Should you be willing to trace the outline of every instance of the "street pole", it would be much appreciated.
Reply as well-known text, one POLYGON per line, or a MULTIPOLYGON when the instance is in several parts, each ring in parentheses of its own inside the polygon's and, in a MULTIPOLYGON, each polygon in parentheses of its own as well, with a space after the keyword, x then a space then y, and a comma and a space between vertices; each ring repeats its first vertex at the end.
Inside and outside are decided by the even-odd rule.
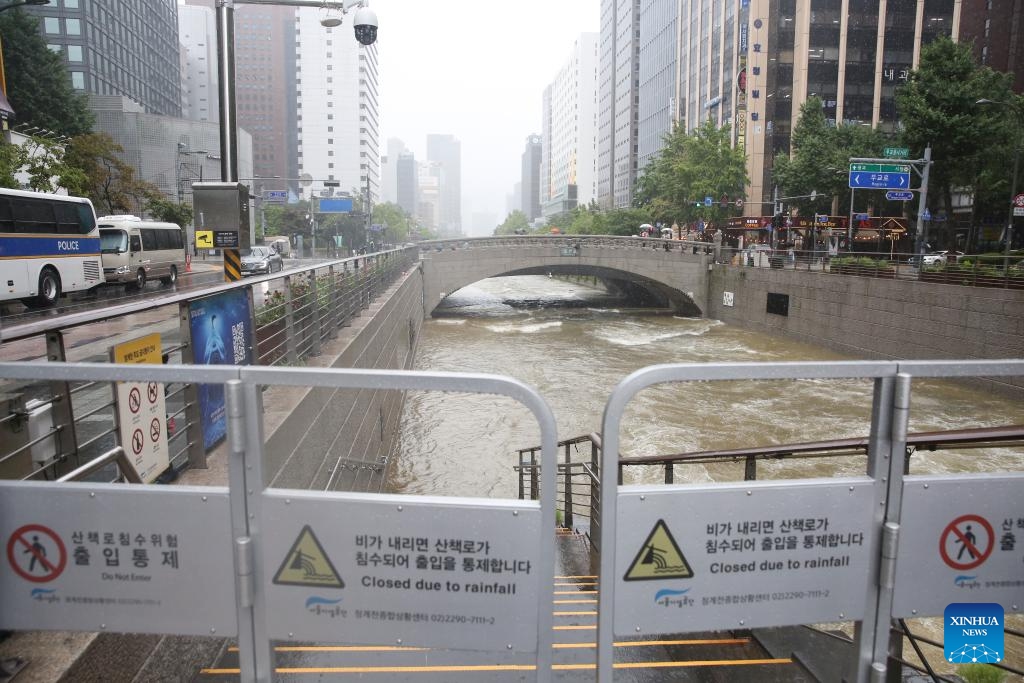
POLYGON ((850 205, 847 232, 847 251, 853 252, 853 238, 852 234, 853 232, 854 210, 854 198, 855 188, 850 187, 850 205))
MULTIPOLYGON (((1004 275, 1008 275, 1013 240, 1014 224, 1015 199, 1017 194, 1021 147, 1024 146, 1024 132, 1018 133, 1018 139, 1014 155, 1014 162, 1007 224, 1005 232, 1004 267, 1004 275)), ((1020 115, 1019 127, 1024 127, 1024 115, 1020 115)))
POLYGON ((921 177, 921 181, 918 212, 917 217, 917 237, 918 243, 916 253, 923 254, 927 243, 927 222, 923 217, 927 208, 928 185, 932 151, 929 143, 924 152, 924 168, 921 177))

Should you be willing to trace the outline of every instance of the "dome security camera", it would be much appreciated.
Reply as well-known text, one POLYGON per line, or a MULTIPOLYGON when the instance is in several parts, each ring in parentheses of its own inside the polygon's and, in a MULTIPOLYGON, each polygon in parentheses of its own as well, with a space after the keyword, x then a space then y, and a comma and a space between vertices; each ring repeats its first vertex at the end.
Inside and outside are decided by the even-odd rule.
POLYGON ((376 13, 369 7, 363 6, 356 11, 353 22, 355 37, 360 44, 369 46, 377 40, 378 21, 376 13))

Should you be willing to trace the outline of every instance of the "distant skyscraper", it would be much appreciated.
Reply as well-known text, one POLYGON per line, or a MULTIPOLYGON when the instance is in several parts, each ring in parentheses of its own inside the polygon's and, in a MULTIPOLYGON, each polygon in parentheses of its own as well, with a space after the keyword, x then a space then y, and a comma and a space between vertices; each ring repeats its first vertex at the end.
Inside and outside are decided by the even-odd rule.
POLYGON ((214 10, 210 7, 193 5, 179 5, 178 10, 179 36, 182 60, 182 117, 197 121, 219 121, 218 78, 216 44, 216 19, 214 10))
POLYGON ((285 180, 298 177, 297 144, 293 131, 297 129, 296 107, 290 105, 296 101, 296 49, 295 40, 296 12, 294 8, 247 4, 235 6, 236 115, 238 124, 253 135, 254 175, 262 179, 277 176, 283 180, 263 180, 254 182, 254 189, 299 189, 297 182, 285 180))
POLYGON ((605 208, 627 207, 631 204, 637 171, 638 90, 636 84, 639 77, 639 47, 638 43, 640 0, 601 0, 600 27, 598 153, 598 202, 605 208))
POLYGON ((378 71, 377 45, 363 46, 353 39, 350 25, 325 29, 320 23, 321 16, 316 11, 298 11, 295 26, 297 61, 295 73, 299 81, 295 100, 298 168, 299 175, 308 174, 313 178, 312 191, 319 195, 326 180, 340 183, 337 192, 364 195, 368 190, 372 202, 378 201, 380 186, 378 71))
POLYGON ((382 171, 382 198, 384 202, 398 203, 398 177, 397 173, 398 161, 402 153, 407 151, 402 140, 390 137, 387 141, 387 154, 382 159, 381 165, 382 171))
POLYGON ((97 95, 114 95, 127 97, 141 105, 147 113, 180 117, 182 108, 178 31, 178 8, 176 0, 108 0, 88 2, 66 0, 58 3, 20 8, 41 18, 42 35, 51 49, 60 54, 65 61, 74 89, 97 95))
POLYGON ((410 216, 416 216, 418 211, 418 165, 412 152, 404 151, 399 154, 396 164, 397 202, 402 209, 410 216))
POLYGON ((442 237, 448 233, 442 232, 441 223, 443 201, 444 169, 440 162, 428 161, 417 165, 417 179, 418 187, 416 216, 421 227, 434 231, 438 231, 442 237))
POLYGON ((597 91, 597 33, 584 33, 577 39, 569 58, 553 82, 545 89, 544 98, 540 192, 541 211, 546 217, 574 209, 579 204, 587 204, 596 197, 597 91))
POLYGON ((533 220, 541 215, 540 198, 540 172, 542 145, 542 139, 540 135, 532 135, 527 138, 525 149, 522 156, 521 170, 522 186, 522 201, 521 208, 529 220, 533 220))
POLYGON ((440 190, 441 198, 439 231, 441 236, 457 236, 462 234, 461 205, 461 143, 455 136, 444 134, 427 134, 427 161, 439 163, 442 169, 440 190))

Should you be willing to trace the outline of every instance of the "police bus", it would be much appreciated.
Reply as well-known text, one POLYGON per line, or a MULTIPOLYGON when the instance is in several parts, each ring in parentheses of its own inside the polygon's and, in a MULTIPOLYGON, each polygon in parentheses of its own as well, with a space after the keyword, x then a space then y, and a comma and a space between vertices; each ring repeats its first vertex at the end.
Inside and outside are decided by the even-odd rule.
POLYGON ((83 198, 0 188, 0 301, 18 299, 30 307, 54 305, 62 293, 93 289, 104 282, 100 254, 100 240, 95 213, 90 200, 83 198))

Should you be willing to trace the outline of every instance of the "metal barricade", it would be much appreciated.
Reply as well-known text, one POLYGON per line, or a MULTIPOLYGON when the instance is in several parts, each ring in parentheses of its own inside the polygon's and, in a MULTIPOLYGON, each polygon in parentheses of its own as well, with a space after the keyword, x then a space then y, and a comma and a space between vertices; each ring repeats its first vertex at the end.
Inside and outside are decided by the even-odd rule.
POLYGON ((989 520, 1024 519, 1024 473, 945 476, 903 476, 912 377, 1014 376, 1024 375, 1024 360, 1001 361, 915 362, 751 363, 656 366, 639 370, 620 382, 606 404, 602 432, 600 532, 602 590, 599 597, 597 680, 613 680, 613 636, 847 621, 857 622, 856 659, 849 665, 859 683, 884 681, 890 660, 891 621, 900 617, 940 615, 944 605, 962 600, 1001 603, 1010 612, 1024 612, 1024 581, 1019 579, 1024 547, 992 555, 998 540, 989 520), (621 421, 627 405, 638 392, 658 384, 696 381, 830 379, 868 378, 874 383, 867 469, 863 476, 834 478, 690 485, 623 485, 612 475, 619 466, 621 421), (988 560, 989 579, 968 593, 953 585, 958 573, 978 566, 981 554, 988 560), (949 547, 971 548, 969 559, 951 560, 949 547), (788 528, 764 550, 762 537, 772 538, 784 525, 788 528))
POLYGON ((0 592, 11 598, 0 613, 0 629, 113 631, 238 637, 242 680, 268 681, 273 675, 272 641, 379 642, 529 654, 535 658, 536 681, 550 681, 553 629, 549 590, 554 581, 555 476, 542 477, 539 501, 352 493, 327 493, 265 487, 263 475, 263 388, 285 385, 338 389, 409 390, 497 394, 518 402, 533 414, 540 428, 543 466, 553 474, 558 466, 554 414, 535 390, 515 380, 494 375, 392 371, 87 364, 0 364, 0 378, 61 381, 167 382, 173 380, 225 386, 230 480, 228 488, 9 481, 0 482, 0 535, 7 544, 10 569, 0 571, 0 592), (502 585, 466 569, 477 562, 502 563, 502 585), (368 558, 369 553, 392 557, 389 563, 368 558))

